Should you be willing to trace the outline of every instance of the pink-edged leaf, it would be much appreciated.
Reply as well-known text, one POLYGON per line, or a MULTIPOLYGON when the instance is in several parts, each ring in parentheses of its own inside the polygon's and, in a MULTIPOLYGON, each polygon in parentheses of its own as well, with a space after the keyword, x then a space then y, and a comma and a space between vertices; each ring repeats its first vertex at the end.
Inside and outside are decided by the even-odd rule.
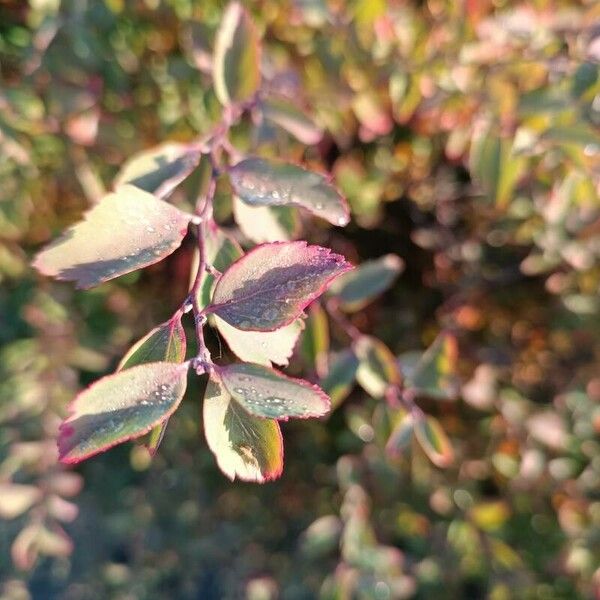
POLYGON ((70 416, 61 424, 58 444, 60 460, 65 463, 76 463, 121 443, 145 434, 168 418, 177 408, 186 390, 188 363, 153 362, 136 366, 103 378, 79 394, 70 406, 70 416))
MULTIPOLYGON (((132 346, 120 362, 117 370, 127 369, 140 364, 163 361, 167 362, 182 363, 185 359, 187 342, 184 329, 181 321, 182 313, 178 311, 170 320, 156 327, 132 346)), ((151 455, 154 456, 164 436, 168 423, 167 419, 152 430, 145 441, 145 445, 151 455)))
POLYGON ((321 174, 307 170, 297 165, 269 160, 256 157, 251 157, 240 162, 229 169, 230 180, 235 193, 243 201, 252 206, 300 206, 336 225, 346 225, 349 221, 349 211, 346 201, 334 186, 321 174))
POLYGON ((42 274, 76 282, 78 288, 89 288, 119 276, 160 261, 177 249, 186 233, 191 216, 131 185, 126 185, 107 195, 85 215, 85 219, 67 230, 59 239, 44 248, 35 258, 33 264, 42 274))
POLYGON ((304 241, 264 244, 257 247, 231 265, 216 284, 211 305, 206 310, 215 314, 236 328, 248 331, 272 331, 290 323, 298 317, 306 306, 322 293, 333 279, 352 267, 344 258, 323 247, 307 245, 304 241))
POLYGON ((163 198, 169 195, 179 183, 189 176, 200 160, 201 152, 198 146, 173 142, 168 142, 151 149, 138 153, 126 161, 115 178, 114 183, 115 188, 125 184, 131 184, 158 197, 163 198))
POLYGON ((224 105, 249 100, 257 90, 260 84, 260 64, 261 52, 260 41, 255 27, 249 15, 240 2, 231 2, 225 10, 216 36, 213 61, 213 76, 215 93, 220 102, 224 105))
POLYGON ((226 341, 232 352, 242 361, 255 363, 270 367, 274 364, 287 366, 300 334, 304 328, 304 323, 303 319, 297 319, 288 325, 274 331, 262 332, 250 331, 243 331, 233 327, 215 315, 215 325, 226 341))
POLYGON ((203 405, 203 420, 205 436, 209 447, 214 455, 221 470, 232 482, 236 477, 241 480, 261 483, 279 478, 283 468, 283 441, 279 425, 276 420, 255 417, 244 410, 233 400, 216 374, 212 372, 206 388, 203 405))
POLYGON ((305 114, 293 104, 281 98, 270 98, 263 101, 262 106, 262 111, 264 116, 290 133, 301 142, 307 145, 315 145, 323 138, 323 130, 319 127, 305 114))
POLYGON ((298 237, 301 230, 301 225, 298 215, 298 211, 295 207, 278 206, 274 207, 264 206, 250 206, 234 195, 233 200, 233 209, 234 219, 244 236, 256 244, 280 241, 288 241, 298 237))
POLYGON ((328 413, 330 409, 330 399, 319 387, 301 379, 291 378, 275 370, 259 365, 248 363, 238 363, 216 368, 217 372, 230 395, 248 412, 258 417, 271 419, 286 420, 290 418, 304 418, 319 417, 328 413))

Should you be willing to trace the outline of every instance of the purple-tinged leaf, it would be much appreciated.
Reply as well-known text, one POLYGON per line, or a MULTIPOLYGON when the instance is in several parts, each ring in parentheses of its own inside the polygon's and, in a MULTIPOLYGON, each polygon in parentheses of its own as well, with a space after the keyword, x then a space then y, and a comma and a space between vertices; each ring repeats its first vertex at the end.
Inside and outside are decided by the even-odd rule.
POLYGON ((323 138, 323 130, 319 127, 305 114, 294 105, 286 100, 278 98, 268 98, 262 104, 262 110, 265 117, 290 133, 301 142, 307 145, 315 145, 323 138))
MULTIPOLYGON (((132 346, 120 362, 117 370, 127 369, 140 364, 163 361, 168 362, 181 363, 185 360, 186 348, 186 338, 184 329, 181 322, 181 313, 179 311, 168 321, 156 327, 132 346)), ((145 445, 152 456, 155 454, 164 436, 168 423, 167 419, 151 431, 145 445)))
POLYGON ((233 212, 235 220, 241 231, 248 239, 257 244, 268 242, 287 241, 297 238, 300 232, 300 224, 296 208, 283 206, 270 207, 266 206, 250 206, 235 196, 233 196, 233 212))
POLYGON ((226 9, 222 17, 220 26, 216 36, 213 61, 213 76, 215 93, 220 102, 225 105, 249 100, 257 90, 260 84, 260 64, 261 52, 260 41, 255 27, 249 15, 240 2, 231 2, 226 9))
POLYGON ((280 476, 283 468, 283 442, 279 425, 276 420, 259 418, 250 414, 234 401, 217 375, 212 373, 208 382, 203 403, 203 420, 205 436, 209 447, 216 459, 219 467, 226 476, 233 481, 236 477, 244 481, 252 481, 260 483, 276 479, 280 476))
POLYGON ((446 434, 438 421, 434 417, 428 416, 427 417, 416 419, 414 423, 414 429, 417 440, 430 460, 437 466, 441 468, 445 468, 451 465, 454 460, 454 453, 450 442, 446 434))
POLYGON ((337 279, 330 288, 329 293, 337 298, 344 310, 353 312, 359 310, 390 287, 404 268, 404 263, 399 257, 393 254, 389 254, 378 259, 364 262, 351 272, 337 279))
POLYGON ((303 319, 297 319, 291 323, 277 330, 264 332, 244 331, 233 327, 215 315, 215 325, 226 341, 232 352, 242 361, 251 362, 269 367, 273 364, 287 366, 300 335, 304 327, 303 319))
POLYGON ((413 437, 414 429, 414 420, 410 412, 401 411, 401 413, 390 436, 386 445, 386 451, 390 456, 395 457, 399 456, 402 452, 410 443, 413 437))
POLYGON ((287 420, 291 418, 307 418, 324 416, 330 409, 330 401, 327 395, 317 386, 300 379, 290 378, 275 370, 262 366, 249 363, 238 363, 216 368, 217 372, 230 395, 247 411, 255 416, 270 419, 287 420))
POLYGON ((188 365, 164 362, 156 362, 136 366, 101 379, 79 394, 71 404, 69 417, 61 424, 58 444, 60 460, 65 463, 76 463, 108 449, 118 444, 144 435, 165 420, 177 409, 186 389, 188 365))
POLYGON ((78 288, 88 288, 138 269, 158 262, 173 252, 180 244, 186 233, 191 216, 131 185, 126 185, 109 194, 85 215, 85 219, 67 230, 59 239, 44 248, 35 258, 33 264, 42 274, 76 282, 78 288))
POLYGON ((304 241, 266 244, 257 247, 234 263, 222 276, 216 284, 211 306, 206 311, 215 314, 236 328, 248 331, 272 331, 290 323, 298 317, 306 306, 322 293, 333 279, 353 267, 342 258, 323 247, 307 245, 304 241))
POLYGON ((349 211, 346 201, 336 188, 322 175, 293 164, 277 162, 255 157, 251 157, 240 162, 229 169, 230 180, 235 193, 241 200, 252 206, 300 206, 335 225, 343 226, 349 222, 349 211))
POLYGON ((125 162, 114 181, 115 189, 125 184, 131 184, 160 198, 166 197, 174 190, 176 186, 188 176, 198 164, 201 154, 199 147, 187 144, 168 142, 151 149, 138 153, 125 162))

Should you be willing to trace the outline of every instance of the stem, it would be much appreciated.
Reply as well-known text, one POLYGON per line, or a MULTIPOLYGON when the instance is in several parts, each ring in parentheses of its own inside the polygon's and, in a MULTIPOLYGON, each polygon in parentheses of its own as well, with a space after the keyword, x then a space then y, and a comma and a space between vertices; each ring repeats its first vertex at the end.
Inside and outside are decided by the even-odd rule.
POLYGON ((332 319, 348 336, 352 341, 356 341, 364 334, 353 324, 350 321, 339 309, 339 303, 335 299, 331 299, 324 304, 326 310, 332 319))

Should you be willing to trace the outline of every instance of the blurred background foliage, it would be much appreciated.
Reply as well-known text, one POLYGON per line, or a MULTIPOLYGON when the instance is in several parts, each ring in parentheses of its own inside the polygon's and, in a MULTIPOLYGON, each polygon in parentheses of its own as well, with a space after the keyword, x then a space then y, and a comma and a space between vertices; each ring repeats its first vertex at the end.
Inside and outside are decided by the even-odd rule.
MULTIPOLYGON (((330 228, 291 212, 285 222, 295 236, 332 247, 356 263, 393 253, 402 258, 404 270, 392 287, 370 303, 349 306, 345 317, 360 331, 377 337, 393 351, 406 378, 419 355, 437 339, 417 403, 440 423, 452 443, 454 462, 444 470, 432 465, 418 445, 397 434, 394 448, 387 442, 399 414, 350 383, 328 421, 285 425, 286 465, 282 480, 263 486, 227 481, 219 472, 199 428, 201 389, 193 386, 152 462, 142 447, 127 443, 72 470, 56 464, 55 435, 68 400, 84 385, 110 371, 133 342, 172 313, 186 293, 191 244, 160 264, 86 292, 36 276, 28 266, 33 253, 99 199, 126 158, 167 139, 187 141, 206 131, 219 119, 220 108, 210 84, 210 47, 225 3, 211 0, 0 0, 0 599, 275 598, 377 599, 400 598, 592 598, 600 595, 600 28, 600 5, 593 0, 493 0, 263 0, 247 3, 264 38, 262 68, 268 91, 285 103, 278 120, 325 131, 320 142, 307 148, 271 122, 254 115, 235 129, 234 144, 329 170, 351 203, 354 221, 346 229, 330 228)), ((315 309, 290 371, 318 381, 348 346, 348 338, 315 309)), ((225 224, 232 218, 227 186, 220 191, 219 217, 225 224)), ((189 203, 192 190, 184 185, 176 191, 176 202, 189 203)))

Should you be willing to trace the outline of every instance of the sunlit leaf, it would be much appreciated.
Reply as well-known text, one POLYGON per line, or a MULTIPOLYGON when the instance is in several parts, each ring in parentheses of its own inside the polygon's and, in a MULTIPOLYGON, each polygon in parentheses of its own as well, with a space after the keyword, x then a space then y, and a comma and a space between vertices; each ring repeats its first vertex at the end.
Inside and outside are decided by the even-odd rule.
POLYGON ((200 150, 197 146, 172 142, 168 142, 154 148, 138 153, 125 162, 114 181, 115 188, 127 183, 162 198, 170 194, 180 182, 186 178, 198 164, 201 154, 200 150))
POLYGON ((295 239, 299 235, 300 225, 296 208, 292 207, 280 206, 271 207, 267 206, 250 206, 235 196, 233 196, 233 211, 235 220, 241 231, 248 239, 257 244, 268 242, 287 241, 295 239))
POLYGON ((234 401, 217 376, 212 373, 206 388, 203 405, 203 419, 205 436, 209 447, 216 459, 219 467, 224 474, 233 481, 236 477, 242 480, 262 483, 279 477, 283 468, 283 444, 279 425, 276 420, 259 418, 250 414, 234 401))
POLYGON ((11 483, 0 483, 0 518, 5 519, 12 519, 22 514, 30 508, 42 498, 42 492, 40 488, 30 485, 11 483))
POLYGON ((260 332, 254 331, 244 331, 233 327, 223 320, 215 316, 215 325, 226 341, 232 352, 242 361, 255 363, 270 367, 274 364, 285 366, 287 365, 301 333, 304 328, 304 321, 300 318, 283 327, 273 331, 260 332))
POLYGON ((434 417, 428 416, 415 420, 414 429, 417 440, 428 457, 436 466, 443 468, 450 466, 454 460, 454 452, 447 436, 440 424, 434 417))
POLYGON ((301 241, 297 242, 264 244, 255 248, 232 265, 222 276, 216 284, 211 305, 206 311, 215 314, 236 328, 249 331, 272 331, 290 323, 300 315, 305 307, 324 291, 331 280, 352 267, 339 255, 319 246, 310 246, 301 241))
POLYGON ((229 169, 231 184, 237 196, 251 206, 283 206, 290 205, 302 207, 336 225, 346 225, 349 220, 348 208, 345 200, 332 184, 321 174, 307 170, 297 165, 267 160, 256 157, 251 157, 240 162, 229 169))
POLYGON ((260 42, 254 25, 249 15, 240 2, 231 2, 222 17, 220 26, 216 36, 213 60, 213 70, 214 86, 217 97, 223 105, 249 100, 256 91, 260 83, 260 42))
MULTIPOLYGON (((120 362, 117 370, 127 369, 140 364, 163 361, 168 362, 180 363, 185 360, 186 348, 186 338, 184 329, 181 322, 181 313, 177 312, 173 318, 155 328, 133 345, 120 362)), ((146 442, 146 446, 151 454, 155 454, 163 438, 168 422, 168 418, 162 423, 152 430, 146 442)))
POLYGON ((378 259, 364 262, 351 272, 344 275, 332 283, 329 292, 339 300, 342 308, 348 311, 354 311, 359 310, 390 287, 404 267, 403 261, 397 255, 389 254, 378 259))
POLYGON ((325 310, 321 307, 319 303, 313 303, 309 309, 305 332, 302 337, 301 349, 303 357, 307 362, 315 371, 320 378, 327 372, 327 356, 330 344, 328 319, 325 310))
POLYGON ((263 114, 266 118, 275 123, 290 133, 301 142, 308 145, 315 145, 320 141, 323 135, 323 131, 304 113, 291 103, 283 99, 273 98, 268 98, 262 104, 262 108, 263 114))
POLYGON ((388 385, 399 385, 402 381, 402 376, 395 357, 383 342, 373 337, 364 335, 360 337, 353 347, 355 353, 359 360, 359 365, 356 374, 357 381, 369 395, 377 398, 383 396, 388 385))
POLYGON ((259 417, 283 420, 291 418, 307 418, 324 416, 330 409, 330 400, 320 388, 301 379, 290 378, 277 371, 263 366, 247 363, 237 363, 218 368, 217 371, 225 387, 229 393, 246 411, 259 417))
POLYGON ((329 370, 326 376, 321 382, 322 388, 330 397, 333 409, 337 408, 349 394, 355 382, 359 361, 352 350, 347 349, 339 353, 329 366, 329 370))
POLYGON ((164 362, 156 362, 136 366, 103 378, 79 394, 70 406, 70 415, 61 425, 58 445, 60 461, 67 463, 75 463, 106 450, 115 445, 141 436, 164 421, 177 409, 186 389, 188 365, 164 362))
POLYGON ((158 262, 173 252, 180 244, 186 233, 191 216, 133 186, 127 185, 108 195, 85 215, 85 219, 67 230, 59 239, 44 248, 36 257, 33 264, 41 273, 61 279, 76 281, 79 288, 88 288, 127 273, 158 262))
POLYGON ((408 383, 420 393, 432 397, 442 399, 452 399, 457 396, 459 388, 459 380, 457 375, 458 347, 455 336, 450 333, 443 333, 438 336, 430 347, 425 352, 407 377, 408 383))

